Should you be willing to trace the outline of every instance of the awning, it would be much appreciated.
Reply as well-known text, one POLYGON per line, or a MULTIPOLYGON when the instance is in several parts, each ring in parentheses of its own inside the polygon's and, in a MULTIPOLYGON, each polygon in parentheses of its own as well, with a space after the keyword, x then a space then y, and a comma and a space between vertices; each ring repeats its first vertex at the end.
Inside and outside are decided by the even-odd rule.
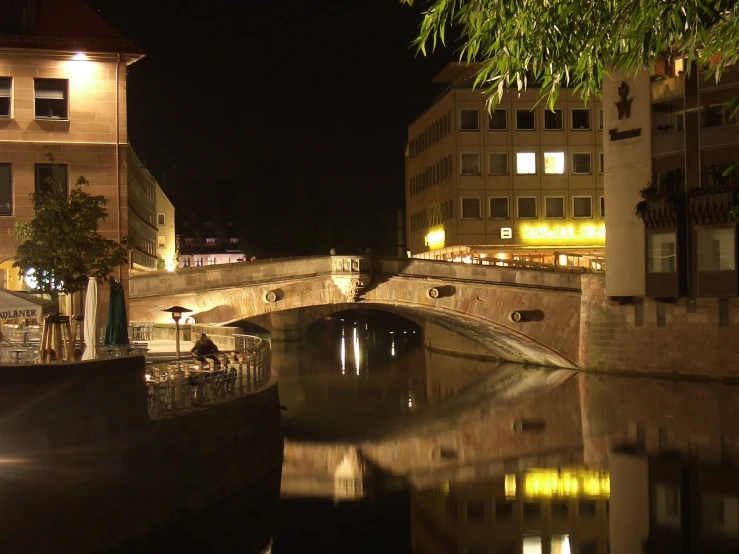
POLYGON ((51 300, 47 300, 23 292, 11 291, 0 289, 0 321, 19 319, 41 319, 45 316, 54 313, 56 309, 55 303, 51 300))

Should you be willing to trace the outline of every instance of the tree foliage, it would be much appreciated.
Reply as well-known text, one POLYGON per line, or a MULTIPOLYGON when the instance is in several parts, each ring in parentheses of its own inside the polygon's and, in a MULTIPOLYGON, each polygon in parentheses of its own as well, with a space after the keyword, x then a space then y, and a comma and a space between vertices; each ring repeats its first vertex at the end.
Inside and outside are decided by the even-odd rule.
MULTIPOLYGON (((13 266, 18 268, 22 277, 32 268, 36 282, 35 291, 56 297, 60 292, 71 293, 82 291, 87 285, 88 278, 92 276, 103 278, 108 277, 116 267, 127 263, 128 253, 125 247, 112 240, 105 238, 98 233, 99 223, 107 218, 107 199, 103 196, 94 196, 81 189, 90 183, 81 175, 67 196, 66 186, 49 177, 45 181, 46 187, 30 195, 33 203, 34 220, 17 222, 16 235, 22 243, 18 246, 13 266)), ((53 157, 48 155, 50 162, 54 163, 53 157)))
MULTIPOLYGON (((552 108, 561 87, 574 87, 586 99, 599 96, 602 80, 612 68, 631 74, 650 67, 661 54, 686 58, 686 70, 690 71, 693 62, 705 70, 705 77, 719 79, 728 66, 736 64, 739 54, 739 21, 736 16, 738 1, 719 0, 427 0, 418 35, 413 43, 424 54, 447 41, 448 31, 455 29, 460 35, 459 55, 462 61, 480 62, 474 85, 488 90, 490 105, 498 104, 506 87, 525 89, 533 78, 541 87, 539 96, 552 108)), ((418 0, 399 0, 413 6, 418 0)))

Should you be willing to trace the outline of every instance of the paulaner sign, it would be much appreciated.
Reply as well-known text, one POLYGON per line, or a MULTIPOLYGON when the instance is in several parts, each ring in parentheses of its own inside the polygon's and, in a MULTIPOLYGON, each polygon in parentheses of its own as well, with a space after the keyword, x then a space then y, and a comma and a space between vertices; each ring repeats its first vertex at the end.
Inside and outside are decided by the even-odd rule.
MULTIPOLYGON (((630 118, 633 99, 628 97, 629 93, 629 87, 625 81, 623 81, 618 89, 619 102, 615 103, 618 113, 618 119, 621 120, 630 118)), ((608 131, 609 136, 611 141, 616 141, 639 137, 641 134, 641 129, 637 128, 621 131, 617 128, 613 128, 608 131)))
POLYGON ((27 309, 7 310, 0 310, 0 319, 4 320, 9 319, 37 319, 41 317, 40 310, 35 308, 31 308, 27 309))

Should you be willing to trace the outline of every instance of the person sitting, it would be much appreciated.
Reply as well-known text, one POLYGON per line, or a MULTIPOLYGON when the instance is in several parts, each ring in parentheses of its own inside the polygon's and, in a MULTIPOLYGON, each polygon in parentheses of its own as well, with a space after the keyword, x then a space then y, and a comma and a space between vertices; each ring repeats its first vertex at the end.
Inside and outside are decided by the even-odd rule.
POLYGON ((215 343, 204 333, 202 333, 198 342, 196 342, 191 352, 197 356, 197 360, 204 364, 210 362, 206 362, 206 359, 213 360, 214 370, 218 370, 220 367, 220 361, 216 355, 219 351, 215 343))

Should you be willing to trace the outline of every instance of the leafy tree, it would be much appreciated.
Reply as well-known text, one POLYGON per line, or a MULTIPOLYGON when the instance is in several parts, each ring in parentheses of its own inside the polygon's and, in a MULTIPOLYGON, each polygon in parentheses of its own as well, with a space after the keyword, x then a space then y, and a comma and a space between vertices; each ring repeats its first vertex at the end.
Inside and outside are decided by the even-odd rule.
MULTIPOLYGON (((735 16, 739 4, 734 0, 694 0, 676 1, 651 0, 427 0, 418 35, 414 43, 423 55, 447 40, 448 32, 453 29, 460 34, 460 60, 480 63, 474 84, 489 91, 489 104, 496 105, 507 86, 524 90, 533 78, 541 87, 540 96, 552 108, 561 87, 574 87, 584 98, 599 97, 602 79, 612 68, 630 74, 650 67, 661 54, 686 58, 686 71, 690 72, 693 61, 705 71, 705 76, 719 80, 725 69, 739 61, 739 19, 735 16)), ((399 0, 413 6, 417 0, 399 0)))
MULTIPOLYGON (((80 175, 68 196, 65 187, 49 176, 45 181, 46 187, 31 195, 35 218, 30 221, 17 222, 16 235, 22 242, 17 249, 13 266, 18 268, 22 277, 31 269, 36 282, 35 292, 48 294, 56 299, 59 293, 73 293, 81 291, 87 286, 88 278, 92 276, 103 278, 108 277, 116 267, 127 263, 128 257, 127 249, 113 240, 106 239, 98 233, 99 222, 107 218, 107 199, 103 196, 93 196, 81 189, 90 183, 80 175)), ((49 162, 54 163, 53 155, 48 154, 49 162)))

